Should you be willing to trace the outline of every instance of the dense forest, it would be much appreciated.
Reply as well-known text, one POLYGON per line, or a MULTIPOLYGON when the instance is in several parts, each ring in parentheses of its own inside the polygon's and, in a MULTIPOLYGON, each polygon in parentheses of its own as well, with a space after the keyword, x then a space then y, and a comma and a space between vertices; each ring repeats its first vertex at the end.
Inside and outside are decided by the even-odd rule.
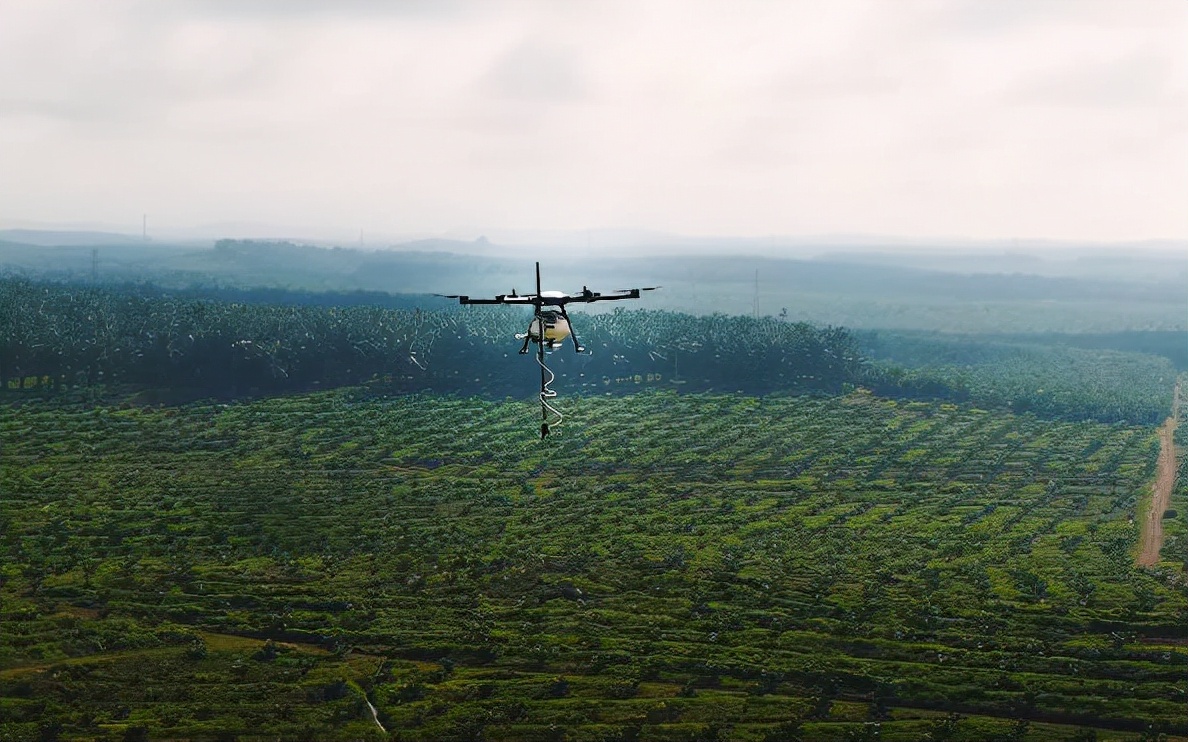
MULTIPOLYGON (((516 343, 509 336, 527 324, 530 315, 517 308, 460 307, 428 297, 380 297, 365 293, 346 296, 267 291, 223 294, 210 298, 144 286, 102 287, 11 279, 0 280, 0 384, 3 388, 120 385, 167 392, 166 396, 234 398, 379 381, 393 392, 431 391, 497 397, 530 395, 533 375, 512 373, 516 343)), ((621 392, 646 384, 676 385, 688 391, 738 391, 750 394, 824 392, 864 385, 885 395, 961 402, 1033 412, 1052 418, 1155 423, 1167 413, 1175 370, 1170 358, 1142 353, 962 337, 888 333, 857 336, 845 329, 775 319, 619 309, 615 312, 576 316, 578 333, 591 352, 576 357, 565 348, 552 353, 549 363, 566 391, 621 392)))

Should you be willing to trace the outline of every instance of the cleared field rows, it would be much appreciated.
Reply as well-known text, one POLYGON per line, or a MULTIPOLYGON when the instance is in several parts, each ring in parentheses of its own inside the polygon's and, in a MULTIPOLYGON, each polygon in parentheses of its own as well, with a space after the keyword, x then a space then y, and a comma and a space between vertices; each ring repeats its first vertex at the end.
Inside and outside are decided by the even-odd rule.
MULTIPOLYGON (((193 645, 204 631, 322 647, 331 655, 292 650, 289 664, 248 664, 269 690, 321 721, 362 708, 363 691, 406 738, 436 739, 488 712, 484 726, 528 739, 562 717, 570 727, 703 724, 712 708, 724 724, 754 725, 756 740, 793 712, 806 724, 895 723, 883 710, 925 708, 1118 729, 1179 728, 1188 655, 1181 641, 1188 596, 1174 563, 1152 573, 1132 568, 1135 506, 1153 474, 1155 433, 1147 427, 1045 421, 941 404, 897 403, 859 392, 835 399, 659 394, 566 400, 566 424, 543 444, 533 438, 537 415, 530 404, 421 396, 385 399, 337 392, 244 404, 157 409, 7 408, 0 422, 1 558, 0 671, 107 652, 178 646, 171 672, 236 673, 232 649, 193 645), (351 646, 387 668, 367 676, 351 663, 351 646), (670 700, 669 711, 657 716, 649 692, 670 700), (853 718, 838 714, 847 702, 869 710, 853 718), (501 716, 490 710, 497 701, 523 705, 501 716), (782 711, 759 710, 769 697, 782 711)), ((167 722, 160 702, 139 695, 136 709, 155 728, 198 734, 192 709, 167 722)), ((64 689, 44 683, 33 689, 67 712, 72 702, 64 689)), ((101 677, 88 675, 67 686, 81 697, 98 695, 101 677)), ((211 700, 213 719, 230 711, 211 700)), ((16 692, 3 680, 0 698, 16 692)))

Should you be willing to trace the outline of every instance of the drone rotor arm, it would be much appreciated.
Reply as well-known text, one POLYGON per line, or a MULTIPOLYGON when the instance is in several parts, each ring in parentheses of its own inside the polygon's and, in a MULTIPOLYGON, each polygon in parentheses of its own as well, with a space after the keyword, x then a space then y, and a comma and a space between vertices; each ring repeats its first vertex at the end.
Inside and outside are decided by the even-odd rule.
POLYGON ((610 301, 630 299, 636 299, 640 298, 639 291, 633 289, 624 293, 608 294, 595 294, 589 297, 576 298, 573 300, 585 303, 590 303, 602 301, 610 301))

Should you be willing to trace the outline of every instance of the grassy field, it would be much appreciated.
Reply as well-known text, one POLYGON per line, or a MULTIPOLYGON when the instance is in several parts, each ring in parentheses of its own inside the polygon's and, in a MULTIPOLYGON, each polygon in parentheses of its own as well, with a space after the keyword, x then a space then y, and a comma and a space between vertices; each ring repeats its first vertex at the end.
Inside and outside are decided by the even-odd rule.
POLYGON ((380 397, 351 389, 229 405, 133 408, 11 403, 0 415, 0 739, 641 739, 1126 739, 1188 733, 1184 717, 1188 599, 1183 562, 1184 488, 1174 494, 1164 561, 1149 571, 1133 567, 1139 502, 1153 477, 1159 442, 1153 427, 1048 421, 939 403, 897 403, 861 391, 830 398, 649 393, 565 400, 566 423, 544 443, 534 440, 539 412, 527 403, 440 396, 380 397))

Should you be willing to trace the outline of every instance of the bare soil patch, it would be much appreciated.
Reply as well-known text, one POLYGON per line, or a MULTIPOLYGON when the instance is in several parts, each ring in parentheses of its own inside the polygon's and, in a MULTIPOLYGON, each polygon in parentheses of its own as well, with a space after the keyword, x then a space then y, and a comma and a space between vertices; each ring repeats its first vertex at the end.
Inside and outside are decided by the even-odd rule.
POLYGON ((1136 564, 1141 567, 1151 567, 1157 563, 1163 542, 1163 532, 1162 521, 1164 512, 1169 508, 1177 470, 1177 459, 1174 440, 1174 435, 1177 427, 1180 407, 1181 388, 1178 383, 1175 391, 1172 415, 1167 419, 1159 431, 1161 447, 1157 465, 1157 476, 1152 488, 1152 495, 1140 537, 1140 549, 1136 564))

